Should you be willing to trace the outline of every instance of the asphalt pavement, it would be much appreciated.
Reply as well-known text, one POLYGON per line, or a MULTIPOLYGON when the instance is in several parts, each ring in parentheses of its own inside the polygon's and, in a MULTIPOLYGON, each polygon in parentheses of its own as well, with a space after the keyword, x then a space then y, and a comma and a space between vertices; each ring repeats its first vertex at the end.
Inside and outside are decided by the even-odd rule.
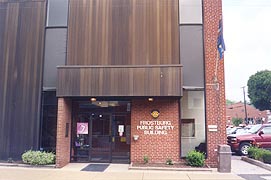
POLYGON ((247 180, 271 180, 271 171, 266 170, 262 168, 251 164, 241 160, 241 157, 236 155, 233 155, 232 158, 232 173, 233 173, 247 180))

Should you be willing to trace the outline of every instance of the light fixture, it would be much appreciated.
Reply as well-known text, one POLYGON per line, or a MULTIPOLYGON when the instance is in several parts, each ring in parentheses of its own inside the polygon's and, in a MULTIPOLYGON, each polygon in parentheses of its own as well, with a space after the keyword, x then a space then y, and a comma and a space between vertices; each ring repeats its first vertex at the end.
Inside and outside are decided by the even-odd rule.
POLYGON ((153 100, 154 102, 154 99, 150 97, 149 99, 148 97, 148 101, 152 102, 153 100))
POLYGON ((134 142, 135 140, 136 142, 139 138, 139 135, 133 135, 134 142))
POLYGON ((103 103, 101 102, 97 103, 100 105, 103 103))
POLYGON ((90 100, 93 102, 97 101, 96 100, 96 98, 92 97, 90 100))

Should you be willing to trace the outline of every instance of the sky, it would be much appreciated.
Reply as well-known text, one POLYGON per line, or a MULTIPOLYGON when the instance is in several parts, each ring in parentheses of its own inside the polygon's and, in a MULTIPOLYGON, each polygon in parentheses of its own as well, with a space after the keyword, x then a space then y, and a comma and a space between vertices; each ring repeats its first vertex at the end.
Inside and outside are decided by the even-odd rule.
MULTIPOLYGON (((224 54, 226 89, 226 98, 235 101, 244 101, 243 90, 241 87, 246 86, 250 76, 261 70, 271 70, 271 0, 222 0, 223 4, 222 8, 223 16, 224 39, 226 46, 226 50, 224 54)), ((246 96, 246 100, 249 101, 249 98, 246 96)), ((247 86, 246 88, 246 94, 247 96, 247 86)))

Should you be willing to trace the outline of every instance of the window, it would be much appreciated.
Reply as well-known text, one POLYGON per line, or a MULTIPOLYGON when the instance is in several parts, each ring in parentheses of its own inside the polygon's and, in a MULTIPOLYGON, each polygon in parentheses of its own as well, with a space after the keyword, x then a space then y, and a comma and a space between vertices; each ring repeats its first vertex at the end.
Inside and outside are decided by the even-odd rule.
POLYGON ((47 27, 50 26, 50 27, 61 26, 67 26, 67 22, 68 8, 68 0, 48 0, 47 17, 47 27))
POLYGON ((45 49, 44 70, 43 81, 43 85, 44 89, 54 89, 56 88, 57 74, 57 70, 56 66, 61 65, 65 65, 66 55, 66 44, 67 28, 48 28, 50 29, 46 29, 45 49))
POLYGON ((202 0, 179 0, 179 9, 180 14, 179 17, 180 24, 202 24, 202 0))
POLYGON ((264 127, 262 130, 264 134, 271 134, 271 127, 264 127))
POLYGON ((55 151, 56 145, 56 135, 57 115, 57 103, 56 92, 54 91, 44 91, 42 97, 43 95, 42 110, 42 119, 41 138, 41 149, 45 150, 46 151, 55 151))
POLYGON ((181 136, 184 137, 195 137, 195 119, 182 119, 181 122, 181 136))
POLYGON ((181 25, 180 28, 180 61, 182 65, 187 68, 183 68, 183 86, 196 87, 204 87, 204 63, 203 58, 204 60, 203 49, 203 29, 202 25, 181 25))
POLYGON ((206 140, 205 126, 204 95, 204 91, 183 90, 183 96, 181 100, 181 120, 180 122, 181 154, 182 157, 185 157, 189 151, 197 149, 202 150, 201 146, 205 144, 206 140))

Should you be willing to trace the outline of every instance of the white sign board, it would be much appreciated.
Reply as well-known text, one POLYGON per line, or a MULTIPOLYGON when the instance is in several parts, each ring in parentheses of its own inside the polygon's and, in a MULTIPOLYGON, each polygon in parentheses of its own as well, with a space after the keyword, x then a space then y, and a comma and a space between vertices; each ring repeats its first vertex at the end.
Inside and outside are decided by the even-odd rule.
POLYGON ((118 131, 119 133, 123 133, 124 131, 124 125, 119 125, 118 127, 118 131))

